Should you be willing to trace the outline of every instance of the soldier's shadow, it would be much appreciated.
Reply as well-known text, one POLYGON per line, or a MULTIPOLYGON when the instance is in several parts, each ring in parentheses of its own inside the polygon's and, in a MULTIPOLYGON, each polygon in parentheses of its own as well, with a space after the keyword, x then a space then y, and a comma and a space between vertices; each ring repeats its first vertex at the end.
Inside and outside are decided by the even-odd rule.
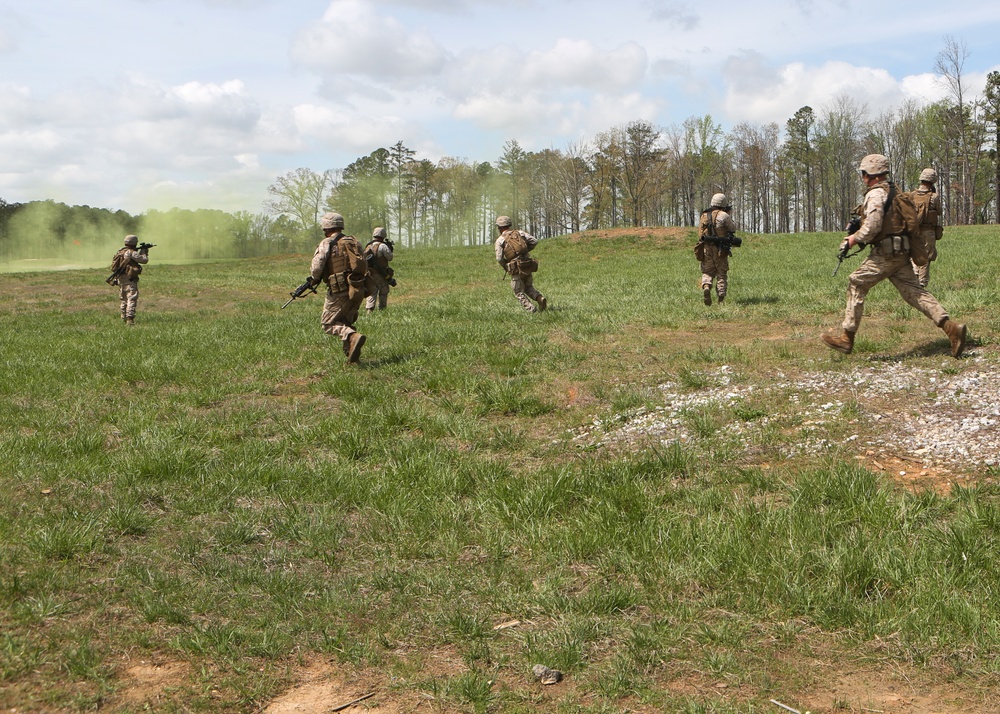
MULTIPOLYGON (((873 355, 869 357, 869 361, 878 362, 902 362, 913 358, 926 357, 950 356, 950 341, 946 339, 936 339, 894 355, 873 355)), ((972 348, 980 345, 979 341, 968 337, 961 359, 968 357, 972 348)))
POLYGON ((387 357, 368 360, 363 356, 357 364, 355 368, 362 369, 372 369, 401 364, 408 362, 415 358, 417 354, 407 354, 405 355, 395 355, 387 357))
POLYGON ((746 306, 770 304, 776 304, 780 302, 780 297, 772 295, 768 295, 766 296, 759 296, 743 298, 738 298, 733 301, 736 305, 746 306))

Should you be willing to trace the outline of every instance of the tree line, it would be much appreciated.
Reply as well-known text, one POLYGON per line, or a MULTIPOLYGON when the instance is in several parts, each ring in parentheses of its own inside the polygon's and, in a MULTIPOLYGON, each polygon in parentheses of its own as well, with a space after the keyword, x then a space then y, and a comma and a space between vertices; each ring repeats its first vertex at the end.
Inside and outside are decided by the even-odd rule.
POLYGON ((963 73, 968 53, 962 44, 950 38, 936 60, 935 71, 946 90, 946 98, 922 108, 912 100, 875 116, 847 95, 820 111, 804 105, 783 126, 743 122, 726 132, 711 116, 694 117, 665 129, 637 120, 561 150, 524 151, 515 139, 507 142, 500 157, 492 163, 446 158, 435 163, 419 157, 401 142, 359 158, 341 171, 299 169, 282 177, 268 189, 272 197, 266 205, 269 214, 288 217, 318 239, 317 216, 330 209, 346 215, 349 230, 359 234, 382 225, 403 245, 466 245, 492 241, 495 215, 511 215, 518 226, 540 237, 623 226, 694 226, 713 193, 725 192, 733 204, 735 218, 743 230, 760 233, 841 230, 859 200, 858 160, 867 153, 880 153, 890 157, 893 180, 904 191, 915 187, 921 168, 936 169, 947 224, 997 223, 1000 198, 1000 72, 991 72, 982 96, 972 96, 963 73))

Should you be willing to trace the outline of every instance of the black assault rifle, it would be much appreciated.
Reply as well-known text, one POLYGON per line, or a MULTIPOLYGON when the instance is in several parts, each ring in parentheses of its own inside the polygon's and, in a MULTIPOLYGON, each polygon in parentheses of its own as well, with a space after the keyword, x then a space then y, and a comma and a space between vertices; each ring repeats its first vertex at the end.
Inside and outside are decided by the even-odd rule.
POLYGON ((715 244, 721 252, 731 254, 731 249, 742 245, 743 239, 737 236, 733 233, 729 233, 726 237, 707 236, 703 239, 706 243, 715 244))
MULTIPOLYGON (((120 267, 112 272, 106 279, 106 283, 113 286, 118 284, 117 279, 125 272, 129 265, 129 262, 124 262, 120 267)), ((143 242, 137 246, 139 252, 148 253, 149 248, 156 247, 156 244, 152 244, 143 242)))
MULTIPOLYGON (((863 250, 863 246, 858 248, 855 252, 849 254, 850 246, 845 244, 843 248, 837 253, 838 263, 831 276, 836 276, 843 261, 858 254, 863 250)), ((853 216, 849 222, 846 230, 848 236, 852 235, 860 229, 861 225, 861 219, 857 216, 853 216)))
POLYGON ((311 276, 293 291, 289 293, 291 297, 285 304, 283 304, 281 309, 283 309, 296 299, 301 297, 308 292, 317 293, 317 287, 318 283, 314 283, 311 276))

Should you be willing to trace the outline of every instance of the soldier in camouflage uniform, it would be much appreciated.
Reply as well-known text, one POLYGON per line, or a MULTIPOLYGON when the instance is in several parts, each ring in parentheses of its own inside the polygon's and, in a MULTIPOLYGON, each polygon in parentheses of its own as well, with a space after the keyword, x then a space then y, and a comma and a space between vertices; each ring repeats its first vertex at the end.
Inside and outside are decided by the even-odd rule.
POLYGON ((529 256, 529 252, 537 245, 537 240, 534 236, 513 228, 511 219, 507 216, 499 216, 495 222, 500 234, 495 243, 495 257, 498 263, 512 278, 511 285, 515 296, 524 309, 529 312, 543 311, 547 309, 547 299, 533 287, 533 273, 538 269, 537 261, 529 256), (537 307, 533 304, 532 300, 537 301, 537 307))
POLYGON ((929 282, 930 272, 930 263, 937 259, 937 252, 936 243, 942 236, 943 232, 940 225, 941 205, 940 197, 935 188, 938 179, 936 171, 931 168, 924 168, 921 173, 919 179, 920 185, 913 193, 915 203, 918 209, 918 214, 921 218, 921 225, 917 239, 924 248, 922 256, 913 255, 914 271, 920 286, 926 288, 929 282))
POLYGON ((393 247, 387 239, 386 228, 378 227, 373 230, 372 239, 364 248, 364 255, 371 268, 369 275, 372 286, 366 300, 365 306, 367 313, 372 313, 376 308, 380 310, 385 309, 390 288, 395 282, 389 262, 393 260, 393 247))
POLYGON ((124 246, 115 255, 112 261, 112 270, 118 273, 115 278, 115 282, 119 286, 120 308, 120 315, 125 325, 133 326, 139 295, 138 284, 143 265, 148 264, 148 248, 144 247, 137 250, 138 238, 134 235, 127 235, 124 240, 124 246))
POLYGON ((844 239, 840 249, 871 245, 869 255, 849 277, 843 332, 839 335, 823 334, 822 339, 832 349, 847 354, 852 353, 856 333, 863 316, 865 298, 870 289, 886 278, 891 282, 906 302, 929 318, 946 333, 950 341, 951 353, 956 358, 960 357, 965 347, 967 331, 966 325, 954 322, 934 296, 919 284, 911 263, 908 242, 902 234, 903 229, 902 220, 896 211, 885 209, 890 190, 895 190, 888 181, 889 163, 885 155, 873 154, 863 158, 860 165, 862 180, 866 186, 863 204, 857 209, 861 222, 859 230, 844 239))
POLYGON ((325 332, 341 338, 343 350, 350 363, 357 363, 366 337, 355 330, 353 326, 358 316, 359 309, 364 298, 364 285, 368 275, 368 267, 356 238, 343 234, 344 218, 338 213, 327 213, 322 216, 320 224, 325 236, 316 249, 311 264, 311 276, 312 284, 326 283, 328 289, 321 318, 321 324, 325 332))
POLYGON ((736 225, 730 214, 731 206, 725 194, 717 193, 712 196, 709 210, 703 212, 703 221, 705 221, 700 239, 704 252, 703 257, 700 261, 701 277, 700 285, 703 295, 703 303, 710 306, 712 302, 712 286, 714 281, 719 304, 723 303, 727 294, 730 250, 719 245, 720 240, 731 236, 736 230, 736 225))

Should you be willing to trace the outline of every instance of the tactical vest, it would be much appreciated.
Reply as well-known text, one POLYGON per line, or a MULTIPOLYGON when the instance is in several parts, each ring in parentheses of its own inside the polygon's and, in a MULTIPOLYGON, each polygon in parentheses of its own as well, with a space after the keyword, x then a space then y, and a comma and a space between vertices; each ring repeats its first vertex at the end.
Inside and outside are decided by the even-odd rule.
POLYGON ((518 257, 526 257, 529 251, 529 247, 527 242, 520 231, 516 229, 511 229, 503 233, 503 257, 505 261, 510 261, 518 257))
POLYGON ((324 272, 325 278, 329 287, 332 292, 342 292, 348 289, 346 278, 346 274, 349 269, 349 257, 346 249, 341 242, 345 235, 340 233, 333 237, 328 238, 329 244, 324 272))
POLYGON ((388 260, 380 254, 379 248, 384 244, 379 241, 372 241, 364 248, 364 257, 375 272, 384 277, 388 276, 389 270, 388 260))
POLYGON ((702 212, 700 223, 700 238, 724 237, 717 234, 717 215, 723 209, 719 208, 710 208, 702 212))
POLYGON ((923 186, 922 186, 913 191, 914 202, 916 205, 918 218, 922 227, 927 228, 936 227, 939 222, 940 212, 938 203, 933 200, 936 196, 936 192, 923 186))

